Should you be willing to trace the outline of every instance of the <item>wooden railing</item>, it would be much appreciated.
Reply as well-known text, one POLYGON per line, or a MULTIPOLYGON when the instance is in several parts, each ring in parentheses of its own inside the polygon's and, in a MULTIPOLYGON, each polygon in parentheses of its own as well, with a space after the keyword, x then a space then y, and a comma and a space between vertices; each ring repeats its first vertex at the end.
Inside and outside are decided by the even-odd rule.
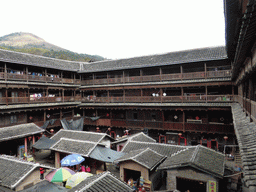
POLYGON ((149 96, 135 96, 115 97, 95 97, 97 96, 91 97, 86 97, 82 98, 82 102, 87 103, 162 103, 183 102, 233 102, 234 100, 234 96, 232 95, 196 95, 194 96, 161 96, 157 97, 149 96))
POLYGON ((84 80, 80 83, 83 85, 96 85, 115 84, 134 83, 151 82, 168 81, 179 80, 198 79, 216 78, 223 77, 231 77, 231 70, 224 70, 220 71, 211 71, 203 72, 205 71, 199 72, 184 73, 168 74, 157 75, 143 76, 132 76, 128 77, 108 78, 100 79, 88 80, 84 80))
MULTIPOLYGON (((97 120, 94 121, 89 118, 84 118, 84 125, 103 126, 107 126, 126 128, 142 129, 146 128, 151 129, 156 129, 168 131, 178 131, 182 132, 186 131, 193 132, 217 133, 224 134, 229 134, 227 133, 233 134, 234 131, 233 126, 234 125, 213 123, 209 124, 204 124, 180 122, 161 121, 149 120, 143 120, 121 119, 107 119, 101 118, 97 120)), ((56 119, 54 123, 55 124, 48 124, 47 128, 59 127, 61 126, 61 122, 60 118, 54 118, 56 119)), ((1 122, 0 127, 15 125, 26 123, 24 121, 22 122, 18 122, 14 124, 8 125, 2 123, 1 122)), ((40 127, 44 125, 45 121, 35 121, 37 122, 32 122, 34 123, 40 127)), ((64 118, 68 120, 72 119, 72 117, 71 117, 64 118)))
POLYGON ((10 73, 0 72, 0 79, 5 80, 13 80, 13 81, 17 80, 38 82, 56 83, 71 84, 81 84, 81 81, 78 79, 61 78, 57 77, 50 77, 46 76, 30 75, 24 74, 10 73))
POLYGON ((81 97, 79 96, 67 96, 63 97, 59 96, 61 97, 6 97, 1 97, 0 100, 0 104, 5 104, 3 105, 10 104, 25 104, 42 103, 51 103, 68 102, 79 102, 81 101, 81 97))
MULTIPOLYGON (((69 96, 61 97, 63 96, 47 97, 0 97, 0 104, 4 105, 11 104, 22 104, 45 103, 49 103, 72 102, 95 103, 176 103, 176 102, 180 103, 199 102, 203 103, 212 102, 233 102, 235 97, 231 95, 210 95, 206 96, 166 96, 160 97, 146 96, 138 97, 140 96, 126 97, 86 97, 82 98, 81 96, 69 96)), ((248 108, 247 106, 246 109, 248 108)))

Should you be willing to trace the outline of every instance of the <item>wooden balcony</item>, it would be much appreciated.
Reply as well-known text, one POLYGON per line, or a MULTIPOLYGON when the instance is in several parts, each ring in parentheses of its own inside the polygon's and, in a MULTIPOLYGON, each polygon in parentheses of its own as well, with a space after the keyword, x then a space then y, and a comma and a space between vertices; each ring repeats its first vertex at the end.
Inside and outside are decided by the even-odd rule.
POLYGON ((179 102, 177 103, 196 102, 200 102, 204 103, 211 102, 233 102, 234 100, 234 96, 232 95, 197 95, 193 96, 161 96, 157 97, 149 96, 135 96, 115 97, 98 97, 94 96, 90 97, 86 97, 82 98, 82 102, 87 103, 174 103, 179 102))
POLYGON ((27 104, 44 103, 53 103, 70 102, 79 102, 81 101, 81 97, 79 96, 73 97, 75 96, 66 96, 64 97, 6 97, 1 97, 0 100, 0 104, 4 105, 11 104, 27 104))
MULTIPOLYGON (((151 129, 155 129, 168 131, 189 132, 214 133, 225 134, 233 134, 234 132, 233 125, 228 124, 212 123, 207 124, 199 123, 190 123, 163 121, 147 120, 143 120, 121 119, 107 119, 101 118, 97 120, 94 121, 89 118, 84 118, 84 125, 94 126, 115 127, 124 128, 141 129, 141 130, 145 128, 151 129)), ((61 121, 59 117, 56 117, 55 120, 54 124, 48 124, 47 128, 61 127, 61 121)), ((2 121, 4 122, 1 122, 0 127, 22 124, 26 122, 22 121, 24 122, 17 122, 13 124, 7 124, 3 123, 6 121, 2 121)), ((34 123, 40 127, 44 125, 44 121, 35 121, 37 122, 32 122, 34 123)), ((68 120, 75 118, 69 117, 64 118, 68 120)))
POLYGON ((78 79, 72 79, 64 78, 52 77, 44 76, 30 75, 24 74, 10 73, 0 72, 0 78, 1 80, 16 81, 20 81, 37 82, 51 83, 66 84, 73 84, 80 85, 81 83, 82 82, 78 79))
POLYGON ((80 85, 96 85, 117 84, 134 83, 153 82, 170 81, 179 80, 200 79, 208 79, 224 77, 231 77, 231 70, 223 70, 221 71, 211 71, 203 72, 205 71, 199 72, 186 73, 166 74, 159 75, 141 76, 122 77, 114 78, 95 79, 93 80, 83 80, 80 85))
POLYGON ((228 134, 233 134, 234 132, 233 125, 227 124, 214 123, 204 124, 193 123, 171 122, 164 121, 136 120, 114 119, 111 120, 107 119, 100 119, 95 121, 91 121, 87 119, 85 121, 86 126, 87 125, 107 126, 118 127, 128 128, 141 129, 147 128, 150 129, 156 129, 170 131, 178 131, 182 132, 186 131, 191 132, 213 133, 228 134), (106 125, 106 121, 110 123, 106 125))

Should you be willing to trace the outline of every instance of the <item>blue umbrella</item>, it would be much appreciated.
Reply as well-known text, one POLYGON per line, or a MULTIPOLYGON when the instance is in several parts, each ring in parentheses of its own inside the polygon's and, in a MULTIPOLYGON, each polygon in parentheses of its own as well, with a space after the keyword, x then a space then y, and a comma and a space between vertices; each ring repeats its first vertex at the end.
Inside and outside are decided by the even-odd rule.
POLYGON ((65 157, 61 160, 61 166, 73 166, 79 164, 85 160, 81 155, 77 154, 71 154, 65 157))

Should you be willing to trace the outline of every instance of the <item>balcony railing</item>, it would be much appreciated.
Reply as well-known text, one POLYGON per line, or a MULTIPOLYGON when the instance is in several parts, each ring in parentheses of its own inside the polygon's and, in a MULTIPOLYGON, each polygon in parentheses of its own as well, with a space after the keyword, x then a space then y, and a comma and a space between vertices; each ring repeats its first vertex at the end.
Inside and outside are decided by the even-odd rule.
POLYGON ((157 97, 149 96, 133 96, 113 97, 98 97, 94 96, 86 97, 82 98, 82 102, 87 103, 172 103, 179 102, 183 103, 188 102, 204 102, 202 103, 209 102, 233 102, 234 100, 234 96, 232 95, 196 95, 194 96, 161 96, 157 97))
POLYGON ((81 84, 81 81, 78 79, 71 79, 67 78, 53 77, 44 76, 32 75, 23 74, 11 73, 0 72, 0 79, 5 80, 20 80, 25 81, 42 82, 53 83, 57 83, 62 84, 60 83, 67 84, 81 84))
POLYGON ((51 103, 68 102, 79 102, 81 101, 81 97, 79 96, 66 96, 64 97, 6 97, 1 97, 0 100, 0 104, 6 105, 7 104, 25 104, 42 103, 51 103))
POLYGON ((132 76, 128 77, 108 78, 100 79, 88 80, 84 80, 80 83, 83 85, 96 85, 115 84, 134 83, 151 82, 168 81, 179 80, 198 79, 206 79, 224 77, 230 77, 231 75, 231 70, 223 70, 221 71, 211 71, 203 72, 205 71, 199 72, 184 73, 168 74, 157 75, 143 76, 132 76))
MULTIPOLYGON (((97 120, 94 121, 89 118, 84 118, 84 125, 103 126, 107 126, 126 128, 142 129, 146 128, 151 129, 156 129, 168 131, 177 131, 184 132, 182 131, 197 132, 213 133, 228 134, 233 134, 234 132, 233 125, 229 124, 210 123, 208 124, 200 123, 174 122, 166 121, 144 120, 122 119, 107 119, 101 118, 97 120)), ((47 128, 60 127, 61 125, 61 121, 59 117, 56 117, 54 123, 55 124, 48 124, 47 128)), ((0 127, 15 125, 26 123, 23 119, 21 122, 17 122, 13 124, 6 124, 7 121, 3 121, 0 123, 0 127)), ((40 127, 44 125, 45 121, 36 121, 32 123, 34 123, 40 127)), ((65 119, 70 120, 75 118, 70 116, 65 118, 65 119)))

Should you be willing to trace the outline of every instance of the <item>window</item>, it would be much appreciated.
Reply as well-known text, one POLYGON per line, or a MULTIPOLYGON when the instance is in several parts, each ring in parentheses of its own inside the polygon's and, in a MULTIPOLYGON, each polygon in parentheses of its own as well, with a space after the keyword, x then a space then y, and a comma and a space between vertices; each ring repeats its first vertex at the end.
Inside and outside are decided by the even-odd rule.
POLYGON ((151 119, 154 121, 156 121, 156 113, 151 113, 151 119))
POLYGON ((133 114, 133 119, 136 120, 138 119, 138 114, 139 113, 135 112, 133 114))
POLYGON ((12 124, 17 123, 17 116, 15 115, 11 115, 10 118, 10 123, 12 124))

